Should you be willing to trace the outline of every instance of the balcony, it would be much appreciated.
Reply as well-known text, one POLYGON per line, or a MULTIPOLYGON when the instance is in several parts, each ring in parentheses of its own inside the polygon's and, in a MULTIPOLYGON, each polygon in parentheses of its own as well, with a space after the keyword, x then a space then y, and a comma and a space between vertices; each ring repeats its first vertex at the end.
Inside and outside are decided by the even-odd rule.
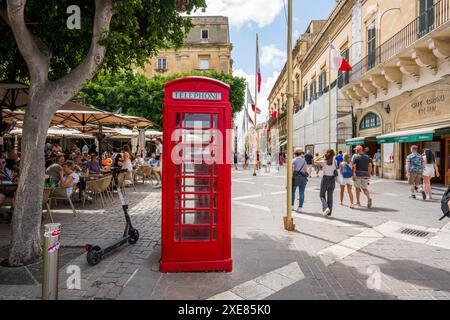
POLYGON ((367 99, 370 94, 376 95, 379 89, 387 93, 388 85, 392 83, 401 88, 403 75, 414 77, 418 81, 420 77, 420 68, 429 68, 435 75, 438 70, 438 59, 448 59, 450 55, 450 47, 449 43, 450 35, 448 27, 450 23, 450 0, 440 0, 435 3, 433 7, 417 17, 404 28, 353 66, 353 70, 349 77, 349 84, 344 86, 344 91, 354 100, 367 99))

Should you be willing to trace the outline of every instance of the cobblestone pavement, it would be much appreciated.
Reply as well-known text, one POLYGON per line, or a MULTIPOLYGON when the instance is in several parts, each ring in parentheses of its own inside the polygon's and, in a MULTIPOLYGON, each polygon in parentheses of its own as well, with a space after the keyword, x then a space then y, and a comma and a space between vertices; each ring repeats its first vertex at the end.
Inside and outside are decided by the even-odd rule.
MULTIPOLYGON (((163 274, 159 272, 160 246, 160 192, 152 190, 149 185, 138 185, 136 192, 127 191, 133 223, 141 231, 141 240, 134 246, 126 246, 95 267, 88 266, 81 247, 87 243, 104 244, 120 236, 124 226, 123 216, 117 198, 115 207, 100 211, 87 207, 81 211, 81 219, 75 218, 68 209, 55 212, 55 220, 63 224, 63 263, 60 274, 60 299, 239 299, 323 299, 327 300, 356 299, 450 299, 450 220, 440 221, 439 194, 433 202, 414 201, 409 199, 406 185, 402 182, 375 180, 370 186, 375 204, 373 209, 341 207, 335 198, 335 210, 331 219, 325 219, 320 215, 319 179, 311 178, 307 188, 305 206, 302 214, 293 214, 297 231, 290 233, 283 230, 282 218, 285 214, 285 177, 283 173, 260 174, 255 179, 249 171, 233 172, 233 220, 232 225, 234 269, 232 273, 199 273, 163 274), (81 273, 81 290, 68 290, 66 269, 71 265, 79 266, 81 273), (406 229, 415 229, 426 232, 423 238, 402 233, 406 229)), ((40 298, 39 278, 35 276, 33 281, 25 282, 21 285, 3 285, 0 280, 0 298, 40 298)), ((4 227, 0 224, 0 241, 6 239, 4 227)), ((32 275, 37 272, 28 266, 32 275)))
POLYGON ((319 179, 311 178, 306 193, 306 202, 303 213, 294 215, 296 231, 291 233, 284 231, 282 219, 285 214, 285 178, 284 173, 260 174, 255 179, 249 171, 233 172, 233 249, 234 269, 232 273, 159 274, 157 267, 159 253, 155 252, 140 268, 127 285, 121 295, 121 299, 274 299, 323 299, 327 300, 356 299, 450 299, 450 221, 437 221, 441 217, 438 199, 432 202, 414 201, 409 199, 406 185, 402 182, 375 180, 370 186, 375 204, 373 209, 340 207, 336 198, 333 217, 327 220, 322 216, 319 195, 319 179), (405 228, 425 230, 429 233, 424 239, 400 233, 405 228))
MULTIPOLYGON (((117 297, 126 282, 160 242, 160 205, 161 191, 153 189, 148 183, 144 185, 139 183, 136 186, 137 192, 128 187, 125 196, 129 204, 129 209, 133 225, 140 229, 140 240, 135 246, 125 246, 116 253, 111 254, 98 266, 92 267, 87 264, 83 248, 85 244, 104 245, 119 238, 123 233, 125 221, 122 209, 117 196, 115 198, 114 205, 99 209, 99 204, 88 204, 83 209, 79 203, 76 207, 79 211, 79 217, 75 217, 70 208, 61 203, 53 213, 54 221, 62 224, 62 234, 61 238, 62 246, 61 253, 63 257, 65 252, 70 252, 69 258, 65 258, 61 263, 59 284, 60 288, 59 295, 60 299, 113 299, 117 297), (67 290, 67 280, 71 273, 67 273, 69 266, 79 266, 81 273, 81 290, 67 290)), ((35 265, 16 269, 0 268, 0 286, 0 299, 39 299, 41 295, 41 277, 40 262, 35 265), (6 275, 12 275, 9 284, 6 275)), ((0 247, 3 247, 3 259, 7 253, 6 247, 9 237, 9 225, 0 225, 0 247)))

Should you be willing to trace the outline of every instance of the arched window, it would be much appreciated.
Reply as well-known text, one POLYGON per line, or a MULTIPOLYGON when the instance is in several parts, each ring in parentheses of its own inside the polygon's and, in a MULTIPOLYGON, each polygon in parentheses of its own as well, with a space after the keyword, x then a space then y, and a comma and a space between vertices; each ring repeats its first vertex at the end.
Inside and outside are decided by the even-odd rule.
POLYGON ((381 121, 380 117, 376 114, 372 112, 370 112, 364 116, 360 123, 360 130, 370 129, 373 128, 377 128, 381 126, 381 121))

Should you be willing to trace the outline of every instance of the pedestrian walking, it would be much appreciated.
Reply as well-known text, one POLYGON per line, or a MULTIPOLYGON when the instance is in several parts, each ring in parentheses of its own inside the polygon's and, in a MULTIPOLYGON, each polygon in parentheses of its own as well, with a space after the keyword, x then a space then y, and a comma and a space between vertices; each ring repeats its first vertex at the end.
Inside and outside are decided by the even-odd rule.
POLYGON ((340 165, 343 161, 343 152, 341 151, 339 151, 338 154, 337 154, 335 159, 338 167, 340 166, 340 165))
POLYGON ((293 179, 292 183, 293 187, 292 192, 292 206, 296 205, 295 204, 296 194, 297 189, 299 189, 299 206, 296 211, 301 214, 305 199, 305 191, 308 181, 308 175, 306 171, 306 162, 304 156, 304 152, 299 149, 295 151, 295 158, 292 163, 293 169, 293 179))
POLYGON ((410 199, 416 199, 416 188, 422 195, 423 200, 426 200, 426 194, 423 189, 421 183, 423 172, 425 167, 424 164, 424 160, 422 156, 418 152, 418 146, 414 145, 411 148, 411 154, 407 156, 406 163, 406 173, 410 190, 410 199))
POLYGON ((335 150, 329 149, 322 158, 325 159, 316 161, 316 164, 320 164, 323 169, 323 176, 321 182, 320 193, 320 197, 322 204, 322 212, 324 216, 328 218, 332 215, 333 207, 333 194, 335 189, 336 183, 336 179, 338 176, 337 164, 335 158, 335 150))
POLYGON ((367 198, 368 202, 367 208, 372 208, 373 202, 370 193, 368 189, 372 172, 373 167, 369 157, 364 151, 363 146, 357 146, 355 149, 355 155, 353 158, 353 179, 356 190, 356 198, 357 202, 356 205, 361 206, 360 196, 362 190, 367 198))
POLYGON ((280 162, 279 160, 280 166, 284 166, 285 160, 284 154, 282 152, 280 155, 280 162))
POLYGON ((244 158, 244 162, 243 169, 246 170, 248 169, 248 165, 249 157, 247 152, 245 152, 244 158))
POLYGON ((320 156, 319 153, 316 153, 314 158, 313 161, 313 166, 316 173, 316 176, 318 179, 321 168, 321 164, 320 164, 323 159, 324 158, 320 156))
POLYGON ((236 151, 234 154, 234 165, 236 172, 238 169, 238 154, 236 151))
POLYGON ((352 189, 353 187, 353 179, 352 181, 353 174, 351 165, 350 160, 350 155, 346 153, 343 156, 343 160, 339 166, 340 198, 340 204, 344 206, 344 201, 345 191, 346 187, 350 200, 350 208, 354 210, 354 201, 352 189))
POLYGON ((268 152, 265 152, 263 156, 263 164, 265 171, 265 173, 270 173, 270 156, 268 152))
POLYGON ((381 162, 382 156, 381 151, 382 150, 378 149, 374 156, 374 176, 381 176, 381 162))
POLYGON ((308 150, 305 155, 304 157, 306 162, 306 170, 309 176, 313 175, 312 174, 312 171, 314 163, 314 157, 310 150, 308 150))
MULTIPOLYGON (((440 178, 440 174, 439 169, 436 163, 435 157, 433 153, 430 149, 425 149, 424 152, 423 158, 424 162, 423 179, 423 192, 427 195, 429 200, 432 200, 432 198, 431 179, 436 178, 434 177, 440 178)), ((426 201, 426 195, 425 197, 424 201, 425 199, 426 201)))

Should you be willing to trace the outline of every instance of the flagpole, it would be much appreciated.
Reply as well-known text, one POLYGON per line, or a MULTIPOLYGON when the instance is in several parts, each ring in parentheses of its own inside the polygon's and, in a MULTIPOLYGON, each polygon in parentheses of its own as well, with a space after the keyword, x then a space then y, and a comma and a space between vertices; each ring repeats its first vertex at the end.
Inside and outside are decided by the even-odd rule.
POLYGON ((329 77, 328 81, 329 83, 329 88, 328 92, 329 96, 329 103, 328 116, 329 124, 328 141, 329 149, 331 149, 331 137, 332 133, 331 127, 332 123, 331 119, 332 107, 331 88, 331 36, 329 36, 329 77))
MULTIPOLYGON (((254 122, 255 136, 257 133, 257 114, 258 92, 258 79, 259 67, 258 63, 259 55, 259 43, 258 32, 256 35, 256 64, 255 71, 256 69, 255 76, 255 98, 254 117, 255 121, 254 122)), ((256 143, 256 146, 254 154, 254 169, 253 176, 257 175, 256 170, 258 162, 257 163, 257 159, 258 147, 256 143)))
POLYGON ((287 78, 288 86, 288 90, 287 95, 288 99, 287 110, 287 160, 286 164, 287 168, 287 180, 286 215, 284 218, 284 226, 287 231, 294 231, 295 227, 292 215, 292 200, 293 196, 292 192, 293 186, 292 180, 293 174, 293 169, 292 165, 293 159, 293 100, 293 85, 292 83, 293 73, 292 38, 292 27, 293 5, 292 0, 288 0, 288 23, 287 60, 287 66, 288 74, 287 78))

